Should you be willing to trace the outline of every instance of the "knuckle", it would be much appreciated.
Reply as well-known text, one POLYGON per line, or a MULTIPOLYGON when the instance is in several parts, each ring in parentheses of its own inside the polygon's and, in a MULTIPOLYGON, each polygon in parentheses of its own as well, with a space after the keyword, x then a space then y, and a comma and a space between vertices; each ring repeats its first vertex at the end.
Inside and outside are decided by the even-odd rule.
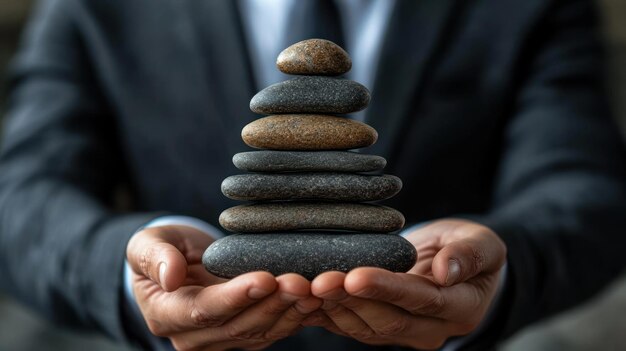
POLYGON ((248 300, 244 298, 241 298, 241 295, 237 294, 236 294, 227 293, 222 295, 223 303, 228 309, 235 310, 243 308, 247 306, 248 302, 248 300))
POLYGON ((215 315, 208 313, 205 311, 201 311, 195 307, 191 313, 190 318, 193 324, 198 327, 217 327, 222 326, 223 322, 221 318, 215 315))
POLYGON ((155 255, 155 251, 154 247, 150 246, 150 247, 145 248, 142 252, 140 256, 139 265, 141 272, 146 276, 152 280, 153 280, 152 274, 150 268, 152 265, 153 260, 155 255))
POLYGON ((384 299, 387 301, 394 303, 398 303, 403 301, 407 299, 406 289, 386 289, 385 292, 384 299))
POLYGON ((282 319, 287 322, 291 325, 297 325, 307 316, 300 313, 295 306, 291 306, 283 316, 282 319))
POLYGON ((279 303, 269 303, 265 305, 263 309, 263 313, 267 315, 272 315, 283 314, 286 310, 285 306, 279 303))
POLYGON ((474 273, 477 274, 483 271, 485 264, 486 259, 483 251, 477 248, 473 247, 471 251, 472 257, 472 268, 474 273))
POLYGON ((227 326, 226 330, 226 334, 230 339, 235 340, 249 340, 256 339, 253 332, 249 330, 240 327, 238 324, 234 323, 229 323, 227 326))
POLYGON ((377 329, 376 332, 379 336, 386 337, 400 335, 404 333, 407 330, 408 324, 405 318, 398 318, 393 320, 389 323, 377 329))
POLYGON ((427 299, 424 303, 417 307, 413 313, 422 315, 431 316, 435 316, 440 314, 444 309, 446 304, 444 296, 440 293, 437 293, 427 299))

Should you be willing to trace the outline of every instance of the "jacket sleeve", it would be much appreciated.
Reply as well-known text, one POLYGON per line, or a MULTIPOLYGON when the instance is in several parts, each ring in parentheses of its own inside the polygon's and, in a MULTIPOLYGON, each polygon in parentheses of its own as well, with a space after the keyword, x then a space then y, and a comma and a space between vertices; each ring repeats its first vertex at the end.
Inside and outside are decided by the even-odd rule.
POLYGON ((617 275, 624 268, 623 251, 626 246, 626 178, 624 149, 617 127, 612 120, 605 99, 602 49, 595 30, 594 8, 592 0, 554 1, 529 37, 526 49, 519 59, 527 69, 520 76, 520 86, 511 120, 507 123, 503 150, 494 190, 492 211, 480 221, 497 231, 508 246, 508 286, 499 324, 500 334, 508 335, 529 323, 569 307, 592 295, 617 275))
POLYGON ((66 0, 50 0, 41 2, 28 28, 19 54, 13 68, 10 107, 4 121, 2 147, 0 155, 0 288, 56 322, 87 329, 103 331, 117 338, 123 337, 120 309, 122 276, 126 242, 134 231, 152 218, 152 214, 124 214, 111 211, 115 189, 126 177, 114 120, 98 86, 73 21, 76 7, 66 0))

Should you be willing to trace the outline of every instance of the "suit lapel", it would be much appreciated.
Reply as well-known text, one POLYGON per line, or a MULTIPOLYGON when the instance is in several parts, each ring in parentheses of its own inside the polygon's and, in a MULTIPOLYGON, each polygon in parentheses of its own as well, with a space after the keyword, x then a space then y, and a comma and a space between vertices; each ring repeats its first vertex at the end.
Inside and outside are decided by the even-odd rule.
POLYGON ((187 0, 187 7, 196 35, 193 45, 197 45, 203 61, 200 63, 205 76, 203 80, 208 94, 205 99, 210 101, 211 120, 213 124, 223 129, 224 142, 230 154, 241 151, 246 148, 240 137, 240 131, 248 123, 258 117, 249 110, 249 101, 255 93, 255 85, 248 54, 246 40, 241 23, 236 1, 187 0))
POLYGON ((396 153, 395 148, 398 141, 404 137, 401 132, 403 125, 406 129, 411 110, 419 96, 419 92, 424 80, 425 70, 431 66, 433 56, 437 50, 449 18, 453 15, 453 8, 456 0, 398 0, 386 32, 372 93, 372 101, 366 113, 365 121, 377 130, 379 134, 379 140, 366 152, 381 155, 391 161, 396 153))

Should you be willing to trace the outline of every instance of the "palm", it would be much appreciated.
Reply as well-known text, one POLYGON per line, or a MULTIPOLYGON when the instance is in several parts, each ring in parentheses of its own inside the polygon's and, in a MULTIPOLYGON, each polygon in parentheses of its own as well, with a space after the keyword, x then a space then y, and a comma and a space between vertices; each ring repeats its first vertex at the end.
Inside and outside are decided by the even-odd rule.
POLYGON ((170 232, 171 238, 176 238, 173 243, 180 252, 184 256, 187 263, 187 270, 185 278, 179 288, 173 292, 166 292, 160 285, 150 278, 142 274, 135 274, 134 278, 136 291, 140 289, 145 293, 146 298, 155 301, 176 297, 180 297, 191 298, 195 296, 205 287, 225 282, 227 280, 213 275, 206 271, 202 264, 202 255, 204 251, 212 241, 208 236, 202 233, 186 233, 183 235, 176 232, 170 232))
POLYGON ((416 263, 408 273, 415 274, 434 280, 432 269, 433 260, 436 255, 444 246, 441 241, 441 237, 432 237, 428 238, 408 238, 415 247, 418 253, 418 259, 416 263))
MULTIPOLYGON (((437 286, 433 269, 433 263, 438 253, 448 245, 461 240, 482 236, 483 234, 479 232, 458 230, 464 222, 448 221, 441 221, 436 224, 438 230, 431 231, 429 235, 424 235, 417 231, 406 237, 415 247, 418 253, 418 260, 413 268, 407 273, 421 276, 430 280, 437 286)), ((455 290, 463 290, 468 293, 467 289, 471 289, 474 295, 483 298, 490 298, 495 292, 498 280, 499 270, 495 271, 484 271, 474 276, 455 286, 449 287, 455 290)))

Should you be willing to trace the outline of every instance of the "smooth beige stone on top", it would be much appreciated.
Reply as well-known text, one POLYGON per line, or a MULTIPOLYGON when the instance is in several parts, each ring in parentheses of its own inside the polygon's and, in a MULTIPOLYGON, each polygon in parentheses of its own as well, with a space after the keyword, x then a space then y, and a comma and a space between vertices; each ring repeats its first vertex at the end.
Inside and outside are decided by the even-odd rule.
POLYGON ((330 41, 322 39, 309 39, 293 44, 281 52, 278 57, 276 63, 279 70, 287 74, 300 75, 330 75, 332 76, 344 74, 350 70, 352 65, 351 59, 346 51, 334 43, 330 41))
POLYGON ((242 131, 242 138, 247 145, 255 148, 277 150, 338 150, 362 148, 372 145, 376 142, 378 135, 375 129, 363 123, 345 118, 325 115, 273 115, 256 120, 245 126, 242 131))

